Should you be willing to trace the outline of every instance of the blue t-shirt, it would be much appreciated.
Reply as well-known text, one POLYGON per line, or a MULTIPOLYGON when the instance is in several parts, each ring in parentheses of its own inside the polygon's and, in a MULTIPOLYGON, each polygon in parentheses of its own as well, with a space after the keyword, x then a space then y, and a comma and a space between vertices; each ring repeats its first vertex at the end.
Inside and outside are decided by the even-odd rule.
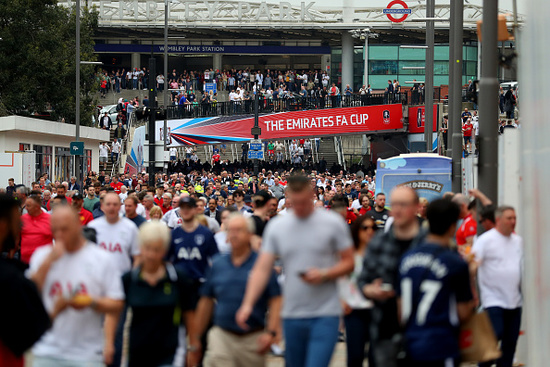
MULTIPOLYGON (((258 256, 256 252, 252 252, 250 256, 241 266, 237 267, 232 263, 230 254, 217 255, 207 276, 207 280, 203 285, 200 292, 201 296, 211 297, 217 301, 214 313, 213 324, 221 328, 237 333, 245 333, 235 322, 235 316, 243 300, 250 273, 258 256)), ((265 290, 253 308, 251 315, 247 322, 251 330, 262 329, 265 327, 265 318, 269 300, 281 294, 275 272, 272 271, 271 277, 265 290)))
POLYGON ((466 122, 468 118, 471 118, 472 116, 473 115, 469 112, 463 112, 461 115, 463 122, 466 122))
POLYGON ((186 232, 179 226, 174 229, 172 233, 172 238, 169 251, 167 256, 168 260, 172 262, 177 269, 181 269, 191 278, 195 280, 204 281, 207 271, 209 267, 209 263, 213 256, 218 253, 218 248, 212 233, 206 226, 199 225, 196 230, 190 233, 186 232))
POLYGON ((437 244, 427 243, 416 248, 404 254, 399 267, 400 282, 397 291, 401 298, 402 317, 405 323, 405 334, 407 342, 407 352, 411 359, 417 361, 437 361, 459 357, 459 323, 457 311, 457 303, 472 301, 468 265, 458 254, 437 244))

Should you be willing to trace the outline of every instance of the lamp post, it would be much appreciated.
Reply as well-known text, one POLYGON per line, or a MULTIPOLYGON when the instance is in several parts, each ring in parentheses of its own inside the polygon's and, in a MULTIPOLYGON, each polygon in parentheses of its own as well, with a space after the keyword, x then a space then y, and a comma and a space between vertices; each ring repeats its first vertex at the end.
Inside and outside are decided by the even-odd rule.
MULTIPOLYGON (((75 102, 76 102, 75 109, 75 141, 78 142, 80 137, 80 0, 76 0, 76 45, 75 54, 76 64, 75 62, 76 70, 76 83, 75 87, 76 91, 75 102)), ((76 154, 74 159, 75 165, 75 176, 77 177, 77 181, 80 181, 80 156, 76 154)))
POLYGON ((169 86, 168 81, 168 22, 169 0, 165 0, 165 10, 164 38, 164 85, 163 96, 164 108, 165 112, 164 115, 163 136, 164 144, 163 144, 165 152, 167 148, 167 136, 168 138, 167 129, 167 124, 168 90, 169 86))
POLYGON ((362 29, 352 30, 350 32, 353 38, 358 38, 364 41, 364 71, 363 84, 368 87, 368 76, 369 72, 368 65, 368 61, 369 53, 368 55, 369 38, 373 39, 378 38, 379 34, 375 33, 374 34, 370 28, 366 28, 362 29))

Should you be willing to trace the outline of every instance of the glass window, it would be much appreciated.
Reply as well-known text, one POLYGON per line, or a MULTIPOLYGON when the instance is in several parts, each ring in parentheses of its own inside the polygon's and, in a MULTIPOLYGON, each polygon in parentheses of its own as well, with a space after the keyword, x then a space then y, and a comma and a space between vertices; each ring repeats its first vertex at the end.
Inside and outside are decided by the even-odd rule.
POLYGON ((387 87, 388 83, 388 80, 392 80, 397 79, 397 75, 369 75, 369 83, 373 89, 378 90, 383 90, 387 87))
POLYGON ((43 174, 47 173, 50 178, 51 176, 52 154, 52 146, 46 146, 34 145, 34 149, 36 153, 36 178, 43 174))
POLYGON ((401 48, 399 48, 399 59, 402 60, 425 60, 426 58, 426 49, 401 48))
POLYGON ((449 73, 449 62, 447 61, 435 61, 434 64, 434 75, 448 75, 449 73))
POLYGON ((434 51, 434 59, 437 60, 446 60, 448 63, 449 59, 449 47, 447 46, 435 46, 434 51))
POLYGON ((398 73, 398 65, 397 61, 391 60, 385 60, 383 61, 369 61, 369 74, 376 75, 394 75, 398 73))
POLYGON ((466 60, 473 61, 477 61, 478 59, 477 51, 477 47, 472 46, 468 46, 464 48, 466 49, 466 51, 464 59, 466 60))
POLYGON ((92 151, 90 150, 85 150, 85 154, 83 157, 82 163, 82 167, 81 171, 83 175, 83 177, 86 177, 89 172, 92 171, 92 151))
POLYGON ((398 60, 398 54, 399 46, 369 46, 369 60, 398 60))
POLYGON ((466 61, 465 64, 465 75, 472 76, 477 74, 477 62, 473 61, 466 61))
POLYGON ((447 85, 449 84, 449 80, 448 75, 434 75, 434 85, 436 86, 447 85))
POLYGON ((69 148, 64 148, 56 147, 55 166, 55 180, 63 181, 69 179, 72 175, 74 165, 73 162, 73 158, 70 154, 69 148))
POLYGON ((19 151, 26 151, 30 150, 30 144, 26 143, 19 143, 19 151))
POLYGON ((398 73, 401 75, 424 75, 425 73, 425 69, 404 69, 404 67, 425 67, 425 61, 399 61, 399 69, 398 73))

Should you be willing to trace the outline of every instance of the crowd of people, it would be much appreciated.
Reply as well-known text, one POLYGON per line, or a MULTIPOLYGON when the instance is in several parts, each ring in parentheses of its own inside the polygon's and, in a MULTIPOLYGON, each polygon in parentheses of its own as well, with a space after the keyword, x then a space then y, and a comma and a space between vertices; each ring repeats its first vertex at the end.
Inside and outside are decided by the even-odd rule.
MULTIPOLYGON (((468 108, 465 108, 461 114, 461 131, 463 142, 463 155, 466 157, 472 154, 478 155, 479 151, 480 120, 477 109, 470 112, 468 108)), ((511 112, 511 118, 508 118, 509 113, 506 111, 502 111, 502 113, 506 112, 507 118, 498 118, 498 124, 494 127, 498 130, 498 134, 503 134, 508 129, 516 129, 520 128, 520 123, 518 117, 511 112)), ((444 146, 448 148, 448 116, 444 115, 440 131, 442 135, 444 146)))
MULTIPOLYGON (((270 171, 264 168, 256 175, 245 169, 192 171, 149 176, 144 173, 112 176, 91 172, 80 186, 73 177, 69 182, 51 182, 46 174, 28 188, 11 181, 0 197, 0 283, 4 296, 1 306, 4 322, 0 332, 0 365, 22 367, 24 353, 30 348, 33 367, 55 366, 218 366, 253 367, 266 365, 266 352, 283 350, 287 367, 328 367, 339 336, 345 340, 348 367, 362 366, 366 358, 372 366, 458 366, 460 362, 459 330, 481 305, 488 315, 503 353, 496 365, 511 367, 520 328, 522 300, 521 285, 523 251, 521 238, 514 232, 516 217, 514 207, 495 207, 483 193, 473 189, 468 195, 448 193, 430 203, 409 187, 399 186, 389 193, 376 192, 376 176, 359 171, 349 172, 306 171, 302 169, 270 171), (477 236, 478 222, 486 232, 477 236)), ((484 361, 480 366, 489 366, 495 361, 484 361)))

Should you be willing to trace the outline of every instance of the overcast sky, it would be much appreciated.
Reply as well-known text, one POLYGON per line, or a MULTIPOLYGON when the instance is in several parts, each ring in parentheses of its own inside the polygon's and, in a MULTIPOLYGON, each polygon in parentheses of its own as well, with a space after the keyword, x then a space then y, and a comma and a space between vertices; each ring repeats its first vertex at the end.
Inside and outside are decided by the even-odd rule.
MULTIPOLYGON (((383 7, 387 5, 391 0, 351 0, 354 6, 359 7, 383 7)), ((344 0, 293 0, 292 3, 303 1, 307 2, 314 1, 316 6, 330 7, 334 7, 336 3, 342 4, 344 0)), ((513 0, 499 0, 499 6, 501 10, 508 10, 511 12, 513 8, 513 0)), ((518 13, 525 14, 527 1, 523 0, 516 0, 518 8, 518 13)), ((483 0, 464 0, 472 4, 478 5, 482 6, 483 0)), ((443 4, 449 4, 451 0, 435 0, 436 5, 443 4)), ((405 0, 406 3, 413 5, 418 3, 418 0, 405 0)))

